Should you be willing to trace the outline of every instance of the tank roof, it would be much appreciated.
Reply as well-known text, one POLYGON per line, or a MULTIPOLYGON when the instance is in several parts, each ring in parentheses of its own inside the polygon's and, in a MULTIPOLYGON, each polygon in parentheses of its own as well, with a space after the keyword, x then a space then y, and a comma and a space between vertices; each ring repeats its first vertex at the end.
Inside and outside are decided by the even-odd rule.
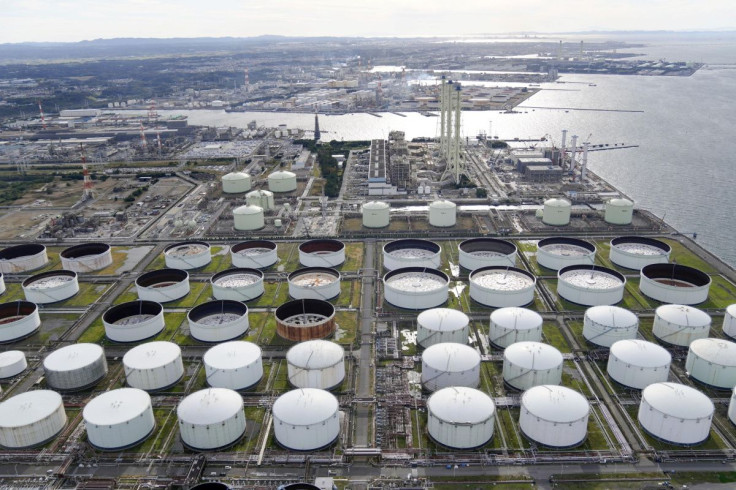
POLYGON ((561 198, 551 198, 544 201, 544 205, 546 206, 559 207, 571 207, 571 202, 565 199, 561 198))
POLYGON ((21 360, 25 358, 25 354, 21 351, 17 350, 12 350, 0 353, 0 368, 12 365, 21 360))
POLYGON ((526 390, 522 395, 521 400, 522 406, 534 415, 549 422, 566 423, 582 419, 589 414, 590 407, 588 402, 582 394, 569 388, 555 385, 539 385, 526 390))
POLYGON ((469 317, 464 313, 458 310, 447 308, 433 308, 421 312, 417 317, 417 322, 425 328, 436 331, 455 331, 467 327, 469 323, 469 317))
POLYGON ((526 341, 518 342, 506 347, 503 354, 504 358, 516 365, 526 369, 537 370, 545 370, 554 368, 563 364, 563 357, 559 350, 552 346, 538 342, 526 341))
POLYGON ((251 215, 263 213, 263 208, 259 206, 246 204, 233 209, 233 214, 242 215, 251 215))
POLYGON ((447 372, 460 372, 472 369, 478 366, 481 360, 480 355, 474 348, 462 344, 446 342, 432 345, 422 352, 422 361, 433 368, 447 372))
POLYGON ((274 403, 272 409, 272 413, 283 422, 291 425, 298 426, 312 425, 323 421, 329 418, 338 411, 339 405, 337 400, 334 395, 324 390, 313 388, 303 388, 290 391, 280 396, 274 403))
POLYGON ((63 403, 61 395, 51 390, 34 390, 16 395, 0 403, 0 426, 5 427, 21 427, 36 423, 44 419, 56 411, 63 403))
POLYGON ((344 349, 339 345, 333 342, 324 340, 309 340, 297 344, 293 346, 287 351, 286 358, 290 364, 306 369, 321 369, 333 366, 343 361, 344 357, 344 349))
POLYGON ((184 398, 179 404, 177 408, 177 415, 180 420, 186 423, 192 423, 198 425, 207 425, 219 423, 229 419, 238 413, 243 411, 244 402, 240 394, 232 390, 225 388, 208 388, 196 392, 184 398))
POLYGON ((668 322, 673 324, 685 326, 703 326, 711 324, 711 317, 703 311, 693 307, 685 305, 668 304, 660 306, 656 310, 656 315, 668 322))
POLYGON ((250 179, 250 175, 246 173, 239 171, 235 171, 237 172, 231 172, 224 175, 223 174, 222 180, 239 180, 250 179))
POLYGON ((512 328, 522 330, 537 328, 542 325, 543 319, 539 313, 525 308, 517 307, 505 307, 493 311, 490 315, 490 321, 506 328, 512 328))
POLYGON ((97 361, 100 357, 104 356, 104 351, 102 347, 96 344, 88 343, 78 343, 69 345, 56 350, 50 353, 44 360, 43 364, 45 369, 53 371, 68 371, 86 367, 91 363, 97 361))
POLYGON ((378 209, 382 210, 389 209, 390 207, 388 203, 381 201, 370 201, 364 204, 363 203, 362 209, 378 209))
POLYGON ((628 199, 619 197, 617 198, 612 198, 607 201, 607 204, 610 204, 616 206, 633 206, 634 202, 628 199))
POLYGON ((726 312, 730 315, 734 317, 736 317, 736 304, 731 304, 726 308, 726 312))
POLYGON ((262 354, 261 348, 257 345, 253 343, 245 341, 231 341, 219 344, 207 350, 203 357, 204 363, 213 368, 222 370, 226 370, 238 368, 247 365, 260 358, 262 354))
POLYGON ((120 388, 103 393, 97 396, 87 403, 83 411, 83 416, 86 421, 96 425, 110 425, 124 423, 134 419, 151 406, 151 399, 149 394, 142 390, 135 388, 120 388))
POLYGON ((722 366, 732 367, 736 366, 736 343, 722 339, 712 338, 702 338, 692 341, 689 347, 689 351, 706 360, 714 364, 722 366))
POLYGON ((254 197, 273 196, 273 192, 270 191, 265 189, 258 189, 251 191, 246 194, 246 198, 250 197, 254 197))
POLYGON ((124 355, 123 360, 124 364, 136 369, 154 369, 170 363, 181 356, 181 349, 177 344, 165 341, 155 341, 142 344, 132 348, 124 355))
POLYGON ((434 201, 429 205, 430 209, 454 209, 457 207, 456 204, 450 201, 446 200, 436 200, 438 201, 434 201))
POLYGON ((665 366, 670 364, 672 358, 670 353, 663 347, 657 344, 643 340, 637 339, 624 339, 613 343, 610 348, 610 354, 625 363, 644 368, 653 368, 665 366))
POLYGON ((479 390, 466 387, 448 387, 439 390, 430 396, 426 403, 430 412, 438 418, 445 422, 460 424, 472 424, 484 422, 493 416, 495 412, 495 405, 491 397, 479 390))
POLYGON ((285 179, 296 178, 296 174, 292 172, 283 170, 277 170, 269 175, 268 178, 271 179, 285 179))
POLYGON ((712 415, 715 409, 713 403, 705 394, 691 387, 677 383, 665 382, 651 384, 644 389, 641 395, 641 399, 646 402, 655 409, 672 417, 689 420, 694 419, 705 418, 712 415))
POLYGON ((621 307, 604 305, 605 306, 594 306, 587 309, 585 313, 585 317, 598 324, 605 325, 614 328, 627 328, 638 324, 638 317, 632 312, 621 307))

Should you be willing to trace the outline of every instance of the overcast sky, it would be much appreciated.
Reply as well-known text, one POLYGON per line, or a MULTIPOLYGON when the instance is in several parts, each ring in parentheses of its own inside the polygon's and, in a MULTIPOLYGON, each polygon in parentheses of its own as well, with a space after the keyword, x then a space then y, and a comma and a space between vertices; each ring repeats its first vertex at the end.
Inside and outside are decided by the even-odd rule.
POLYGON ((703 30, 736 28, 736 8, 733 0, 396 0, 119 0, 0 0, 0 43, 32 41, 70 41, 122 37, 243 37, 271 34, 301 36, 398 36, 465 35, 527 31, 550 32, 601 30, 703 30))

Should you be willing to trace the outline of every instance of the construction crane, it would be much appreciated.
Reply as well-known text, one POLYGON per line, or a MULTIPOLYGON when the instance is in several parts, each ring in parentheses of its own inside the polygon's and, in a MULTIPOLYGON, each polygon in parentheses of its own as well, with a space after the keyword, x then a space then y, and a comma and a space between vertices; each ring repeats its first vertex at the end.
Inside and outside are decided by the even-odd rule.
POLYGON ((90 178, 89 173, 87 166, 86 152, 83 144, 80 142, 80 148, 81 158, 83 173, 83 192, 82 201, 90 200, 93 198, 92 191, 92 182, 90 178))
POLYGON ((144 129, 143 123, 141 121, 139 130, 140 128, 141 143, 143 151, 145 152, 147 148, 147 142, 145 134, 144 129))
POLYGON ((48 128, 47 127, 45 120, 45 116, 42 107, 41 101, 39 100, 37 101, 38 105, 41 119, 42 127, 44 130, 48 128))
POLYGON ((159 155, 162 151, 162 143, 159 131, 156 131, 157 145, 157 149, 159 153, 159 155))

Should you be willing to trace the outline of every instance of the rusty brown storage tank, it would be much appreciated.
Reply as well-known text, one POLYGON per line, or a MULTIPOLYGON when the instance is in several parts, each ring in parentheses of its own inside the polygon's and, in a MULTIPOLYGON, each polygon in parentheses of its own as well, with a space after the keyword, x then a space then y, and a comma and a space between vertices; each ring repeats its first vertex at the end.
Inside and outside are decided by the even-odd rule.
POLYGON ((288 302, 277 308, 275 312, 278 335, 287 340, 298 341, 321 339, 332 335, 336 329, 335 316, 335 309, 333 305, 326 301, 315 299, 301 299, 288 302))

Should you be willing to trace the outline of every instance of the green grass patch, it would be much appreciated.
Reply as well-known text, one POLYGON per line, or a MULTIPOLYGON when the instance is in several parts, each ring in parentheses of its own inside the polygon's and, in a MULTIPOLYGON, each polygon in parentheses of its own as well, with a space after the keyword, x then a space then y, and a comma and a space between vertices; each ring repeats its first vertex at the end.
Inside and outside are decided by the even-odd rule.
POLYGON ((284 281, 264 281, 264 293, 258 298, 256 300, 247 302, 250 307, 277 307, 286 302, 289 301, 288 284, 284 281))
POLYGON ((352 344, 356 341, 359 324, 358 312, 344 311, 337 311, 335 315, 336 322, 339 326, 339 330, 335 333, 334 340, 338 343, 344 346, 348 346, 352 344))
POLYGON ((72 307, 89 306, 99 299, 102 294, 110 287, 110 284, 95 284, 87 282, 79 282, 79 292, 66 300, 54 304, 54 306, 63 307, 72 307))
POLYGON ((718 271, 704 260, 699 257, 693 252, 676 240, 668 239, 662 239, 662 241, 673 247, 670 256, 670 262, 693 267, 702 271, 708 274, 717 274, 718 271))
POLYGON ((363 242, 348 242, 345 246, 345 250, 346 262, 339 268, 344 271, 356 271, 362 268, 364 252, 363 242))
POLYGON ((166 445, 171 443, 177 436, 171 433, 178 431, 176 412, 176 408, 154 408, 154 417, 156 425, 153 434, 139 446, 129 449, 128 451, 140 453, 150 453, 148 452, 159 453, 164 452, 166 445))
POLYGON ((563 353, 567 353, 571 352, 571 348, 561 331, 558 323, 553 321, 545 321, 543 324, 543 338, 545 342, 553 346, 563 353))

